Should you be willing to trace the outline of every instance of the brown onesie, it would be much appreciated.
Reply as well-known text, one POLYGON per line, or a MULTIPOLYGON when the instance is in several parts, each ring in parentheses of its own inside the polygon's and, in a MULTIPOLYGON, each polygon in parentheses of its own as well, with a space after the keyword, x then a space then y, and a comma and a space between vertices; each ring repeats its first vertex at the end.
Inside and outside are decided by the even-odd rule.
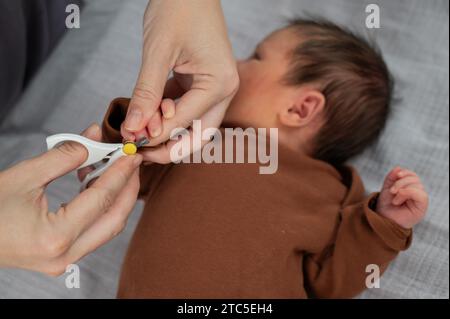
MULTIPOLYGON (((326 163, 297 153, 279 145, 278 171, 271 175, 259 175, 259 164, 179 164, 142 166, 141 171, 141 195, 146 203, 142 217, 132 239, 123 265, 118 294, 118 298, 340 298, 353 297, 366 288, 367 266, 375 264, 383 271, 399 252, 408 248, 411 242, 412 232, 379 215, 373 209, 378 194, 366 197, 361 180, 355 170, 349 167, 336 168, 326 163)), ((121 142, 119 128, 125 116, 129 100, 122 97, 113 101, 103 123, 104 138, 110 142, 121 142)))

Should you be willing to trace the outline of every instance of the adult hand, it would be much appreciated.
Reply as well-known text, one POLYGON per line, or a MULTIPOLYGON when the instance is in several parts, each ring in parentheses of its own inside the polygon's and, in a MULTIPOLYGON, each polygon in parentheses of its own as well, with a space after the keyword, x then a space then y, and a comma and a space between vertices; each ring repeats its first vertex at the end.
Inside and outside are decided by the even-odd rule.
MULTIPOLYGON (((224 18, 219 0, 152 0, 147 7, 144 17, 144 42, 141 69, 132 97, 126 119, 122 126, 121 133, 126 140, 133 140, 145 136, 151 138, 150 146, 158 145, 168 140, 173 129, 181 127, 188 128, 194 119, 201 119, 203 128, 217 127, 221 124, 225 111, 237 90, 239 81, 236 65, 228 38, 224 18), (166 81, 172 70, 174 77, 166 81), (175 113, 175 101, 178 97, 176 108, 175 113)), ((170 144, 154 149, 146 155, 145 159, 160 162, 169 162, 170 144)))
MULTIPOLYGON (((116 162, 86 190, 79 194, 69 203, 61 206, 56 213, 49 212, 45 189, 48 183, 78 167, 87 159, 87 151, 79 143, 66 143, 31 160, 26 160, 0 173, 0 267, 9 267, 29 269, 53 275, 63 274, 67 265, 73 263, 111 239, 122 230, 129 214, 134 206, 139 188, 138 168, 142 160, 141 155, 123 157, 116 162)), ((100 128, 95 125, 85 131, 84 136, 95 139, 101 134, 100 128)))

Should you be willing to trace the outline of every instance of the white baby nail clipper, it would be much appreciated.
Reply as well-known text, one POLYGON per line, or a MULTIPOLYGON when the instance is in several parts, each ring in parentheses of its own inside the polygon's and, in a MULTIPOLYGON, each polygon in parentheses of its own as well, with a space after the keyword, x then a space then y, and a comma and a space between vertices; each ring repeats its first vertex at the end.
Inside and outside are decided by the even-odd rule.
POLYGON ((94 164, 95 169, 86 176, 82 183, 81 188, 83 190, 94 179, 98 177, 120 157, 130 155, 134 155, 138 149, 148 143, 149 143, 148 139, 144 138, 136 142, 114 143, 103 143, 91 140, 80 135, 74 134, 65 133, 61 134, 58 134, 47 137, 46 141, 48 150, 52 149, 61 144, 70 141, 79 143, 87 149, 88 153, 88 159, 80 166, 76 169, 80 169, 94 164))

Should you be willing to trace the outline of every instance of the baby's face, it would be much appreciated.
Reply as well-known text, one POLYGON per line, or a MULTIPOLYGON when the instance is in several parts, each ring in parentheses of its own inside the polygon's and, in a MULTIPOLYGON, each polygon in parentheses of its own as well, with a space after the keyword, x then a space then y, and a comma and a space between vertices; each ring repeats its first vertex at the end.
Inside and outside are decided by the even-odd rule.
POLYGON ((289 94, 293 90, 282 81, 288 70, 290 59, 290 54, 298 43, 298 36, 290 29, 283 29, 275 32, 260 43, 257 47, 253 56, 245 60, 238 62, 238 70, 240 78, 240 87, 227 112, 225 118, 226 123, 255 127, 277 127, 277 116, 278 108, 288 102, 289 94))

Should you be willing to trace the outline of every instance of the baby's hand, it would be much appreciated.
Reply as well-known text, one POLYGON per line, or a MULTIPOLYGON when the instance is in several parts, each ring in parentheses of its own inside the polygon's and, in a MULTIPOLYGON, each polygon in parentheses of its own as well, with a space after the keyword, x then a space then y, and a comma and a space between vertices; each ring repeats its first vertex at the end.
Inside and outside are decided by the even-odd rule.
POLYGON ((161 103, 159 107, 155 112, 151 118, 145 123, 145 128, 140 131, 133 133, 128 132, 125 129, 125 121, 121 126, 121 133, 125 140, 132 141, 138 140, 141 138, 145 137, 149 139, 158 137, 162 133, 163 129, 163 120, 167 120, 173 118, 175 115, 175 100, 168 98, 164 98, 161 103))
POLYGON ((396 167, 389 173, 385 179, 383 187, 379 196, 376 209, 379 214, 392 220, 402 227, 407 229, 411 228, 415 225, 425 216, 428 206, 429 199, 422 183, 417 175, 413 172, 400 167, 396 167))

